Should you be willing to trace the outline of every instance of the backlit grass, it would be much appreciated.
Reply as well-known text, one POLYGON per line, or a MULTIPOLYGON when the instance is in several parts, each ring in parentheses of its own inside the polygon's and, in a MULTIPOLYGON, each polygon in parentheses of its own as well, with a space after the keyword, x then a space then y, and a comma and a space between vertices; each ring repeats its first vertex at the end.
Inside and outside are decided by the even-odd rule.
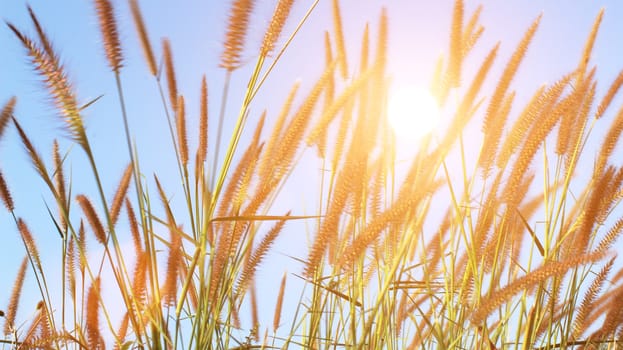
POLYGON ((350 12, 336 0, 331 0, 332 31, 317 30, 326 47, 315 58, 321 74, 279 81, 291 91, 263 107, 256 99, 271 78, 288 68, 278 64, 319 3, 279 0, 255 53, 248 60, 250 23, 259 4, 252 0, 231 0, 219 66, 225 77, 222 87, 210 85, 211 77, 197 73, 197 95, 183 96, 175 58, 189 53, 175 52, 172 39, 152 37, 138 0, 129 0, 129 17, 134 23, 135 33, 120 33, 114 1, 94 0, 107 68, 116 88, 117 109, 109 117, 122 125, 113 142, 123 142, 128 152, 112 156, 127 164, 120 172, 99 155, 84 116, 100 99, 83 100, 46 30, 45 21, 28 6, 31 26, 25 29, 7 20, 6 29, 23 48, 24 58, 34 70, 60 118, 56 120, 72 146, 42 145, 21 126, 20 97, 4 96, 0 119, 0 135, 13 128, 45 188, 44 204, 19 202, 10 182, 11 163, 0 172, 0 197, 15 224, 12 234, 21 236, 25 258, 14 272, 11 297, 3 311, 3 349, 121 349, 261 349, 284 348, 325 349, 502 349, 617 348, 623 327, 621 270, 613 248, 623 228, 617 206, 623 195, 623 168, 613 164, 623 126, 623 108, 611 104, 623 81, 623 74, 604 82, 605 93, 599 94, 591 54, 604 11, 598 13, 575 68, 532 91, 513 84, 518 74, 530 74, 531 67, 522 65, 543 18, 536 16, 517 43, 481 48, 480 7, 469 13, 461 0, 454 3, 447 51, 431 74, 431 91, 447 123, 413 141, 408 159, 403 159, 387 116, 391 76, 401 72, 388 72, 391 13, 381 10, 375 24, 361 28, 361 36, 346 35, 344 24, 350 12), (145 171, 141 164, 150 148, 135 141, 144 127, 134 128, 127 104, 142 94, 127 90, 125 51, 143 50, 145 71, 160 102, 160 115, 152 117, 170 134, 170 150, 174 161, 159 163, 160 172, 145 171), (293 265, 274 272, 276 284, 268 286, 258 272, 269 258, 290 248, 277 249, 279 238, 292 233, 308 246, 303 254, 288 256, 293 265), (39 233, 31 230, 30 206, 47 205, 49 231, 57 233, 58 246, 37 246, 39 233), (308 185, 300 192, 315 196, 314 203, 283 210, 283 192, 292 183, 308 185), (93 191, 76 194, 71 175, 73 160, 85 166, 93 191), (18 312, 23 288, 33 289, 40 300, 33 313, 18 312), (42 261, 41 249, 61 249, 60 260, 42 261), (126 48, 122 39, 134 34, 141 48, 126 48), (291 6, 306 6, 301 17, 292 16, 291 6), (602 139, 590 136, 596 127, 607 131, 602 139), (311 163, 319 170, 311 174, 299 170, 311 163), (217 104, 219 113, 208 114, 208 104, 217 104), (242 96, 233 112, 231 96, 242 96), (221 88, 221 101, 208 96, 221 88), (265 290, 274 299, 257 298, 265 290), (117 187, 105 186, 114 175, 117 187), (245 91, 229 91, 239 83, 245 91))

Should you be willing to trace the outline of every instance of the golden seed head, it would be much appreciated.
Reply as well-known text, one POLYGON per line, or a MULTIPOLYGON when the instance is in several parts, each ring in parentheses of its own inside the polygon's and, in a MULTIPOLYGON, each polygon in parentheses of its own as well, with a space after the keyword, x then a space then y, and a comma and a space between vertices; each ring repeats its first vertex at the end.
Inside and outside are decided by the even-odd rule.
POLYGON ((122 66, 122 52, 113 9, 111 2, 108 0, 96 0, 95 3, 96 9, 103 38, 106 55, 109 65, 113 71, 118 71, 122 66))
POLYGON ((139 37, 143 51, 145 57, 151 74, 155 76, 157 75, 157 67, 155 58, 152 47, 150 43, 146 28, 137 0, 131 0, 130 4, 132 15, 139 37))
POLYGON ((245 39, 249 24, 251 13, 254 7, 255 0, 235 0, 232 5, 229 19, 228 28, 225 37, 224 49, 221 58, 221 62, 220 66, 231 72, 241 65, 241 53, 244 47, 245 39))
POLYGON ((169 39, 162 39, 165 73, 166 75, 169 93, 169 97, 172 109, 175 113, 177 110, 178 94, 177 85, 177 81, 174 68, 172 52, 170 43, 169 39))
POLYGON ((176 121, 176 125, 178 138, 178 142, 180 157, 183 166, 186 166, 188 162, 188 146, 186 126, 185 105, 184 98, 180 95, 177 102, 176 121))
POLYGON ((115 225, 118 219, 122 204, 127 194, 131 178, 133 173, 133 169, 132 164, 128 164, 123 174, 114 197, 111 207, 110 214, 113 225, 115 225))
POLYGON ((0 172, 0 198, 3 202, 8 211, 13 211, 14 209, 14 203, 11 194, 4 178, 2 172, 0 172))
POLYGON ((205 74, 202 79, 201 85, 200 102, 200 112, 199 135, 199 143, 197 151, 197 168, 202 167, 205 161, 207 156, 208 138, 208 89, 207 82, 205 74))
POLYGON ((86 307, 86 331, 89 348, 96 349, 103 345, 102 342, 99 326, 99 310, 100 288, 100 279, 98 276, 92 283, 88 291, 86 307))
POLYGON ((100 243, 105 245, 107 241, 106 233, 104 227, 91 202, 85 195, 78 195, 76 198, 86 217, 88 221, 92 228, 96 238, 100 243))
MULTIPOLYGON (((40 45, 24 34, 13 25, 11 23, 7 23, 10 29, 17 37, 25 48, 34 68, 42 78, 61 114, 67 123, 67 127, 73 139, 80 144, 83 148, 87 148, 86 134, 74 92, 68 77, 58 57, 53 51, 48 39, 44 32, 40 30, 39 34, 42 44, 40 45), (44 46, 43 50, 40 46, 44 46)), ((36 23, 38 23, 34 15, 31 11, 31 16, 36 23)))
POLYGON ((7 125, 8 125, 13 114, 14 109, 16 102, 16 98, 12 97, 4 106, 0 112, 0 138, 1 138, 7 125))
MULTIPOLYGON (((8 306, 4 328, 4 334, 6 335, 10 334, 13 330, 19 302, 24 281, 27 265, 28 259, 26 256, 22 261, 22 262, 18 270, 18 273, 14 283, 10 298, 10 301, 8 306)), ((6 315, 0 309, 0 317, 4 317, 6 315)))
POLYGON ((265 34, 260 52, 261 55, 265 56, 269 54, 274 48, 275 43, 279 37, 283 29, 285 23, 288 17, 293 4, 294 0, 279 0, 274 12, 268 28, 265 34))

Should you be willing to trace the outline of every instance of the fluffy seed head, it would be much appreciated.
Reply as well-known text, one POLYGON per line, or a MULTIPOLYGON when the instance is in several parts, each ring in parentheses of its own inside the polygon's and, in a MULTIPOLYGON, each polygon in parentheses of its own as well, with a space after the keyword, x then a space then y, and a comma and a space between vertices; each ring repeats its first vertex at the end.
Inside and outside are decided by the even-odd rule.
POLYGON ((178 282, 180 269, 183 262, 182 247, 182 239, 179 233, 175 230, 174 226, 170 228, 171 234, 170 250, 167 264, 167 268, 164 286, 163 287, 163 301, 165 305, 172 306, 176 304, 178 282))
POLYGON ((334 29, 336 38, 337 54, 337 58, 339 62, 340 72, 344 79, 347 77, 348 71, 346 53, 343 30, 341 12, 340 14, 339 0, 332 0, 332 10, 334 29))
POLYGON ((122 66, 122 52, 115 19, 114 14, 114 10, 110 1, 108 0, 96 0, 95 4, 100 26, 100 28, 103 38, 105 51, 108 62, 113 71, 117 72, 122 66))
MULTIPOLYGON (((85 149, 88 147, 83 122, 80 115, 76 97, 71 84, 58 56, 53 52, 51 47, 41 48, 40 45, 24 34, 13 25, 7 22, 8 27, 18 38, 25 48, 34 68, 41 77, 61 114, 65 120, 71 137, 85 149)), ((49 47, 49 40, 45 37, 43 31, 40 34, 49 47)), ((36 19, 33 12, 31 16, 36 19)))
POLYGON ((104 227, 101 222, 90 200, 84 195, 78 195, 76 198, 86 217, 93 230, 94 233, 98 241, 102 244, 106 244, 106 233, 104 227))
POLYGON ((0 140, 11 118, 16 102, 16 98, 12 97, 4 106, 0 112, 0 140))
POLYGON ((275 310, 273 321, 273 330, 276 331, 279 326, 281 317, 281 313, 284 299, 286 282, 287 274, 284 273, 281 282, 275 310))
POLYGON ((59 211, 59 215, 61 227, 64 232, 67 228, 67 223, 65 217, 68 208, 65 181, 63 169, 63 160, 60 154, 59 145, 56 139, 53 144, 54 179, 55 187, 57 193, 58 199, 59 211))
POLYGON ((163 39, 162 43, 163 47, 164 64, 168 87, 169 93, 169 97, 171 105, 173 111, 177 111, 177 103, 178 97, 177 86, 177 82, 175 73, 174 69, 172 53, 169 39, 163 39))
POLYGON ((204 163, 206 159, 207 155, 208 135, 208 89, 207 82, 205 74, 202 79, 201 87, 200 104, 200 114, 199 137, 199 144, 197 152, 197 166, 204 163))
POLYGON ((244 47, 245 39, 249 24, 251 12, 253 11, 255 0, 235 0, 232 5, 226 33, 223 54, 222 52, 220 66, 228 71, 232 71, 239 67, 241 62, 241 53, 244 47))
POLYGON ((6 183, 4 178, 2 172, 0 172, 0 198, 3 202, 8 211, 13 211, 14 209, 14 203, 11 195, 9 191, 8 186, 6 183))
POLYGON ((124 172, 111 206, 110 214, 113 225, 117 222, 123 201, 126 196, 132 175, 133 171, 132 164, 129 164, 126 168, 124 172))
POLYGON ((177 133, 180 158, 183 166, 186 167, 188 160, 188 146, 186 126, 185 109, 185 104, 183 96, 179 96, 177 101, 176 122, 177 133))
POLYGON ((157 75, 157 67, 155 57, 149 39, 146 28, 137 0, 131 0, 130 4, 133 20, 135 24, 139 37, 143 51, 145 57, 151 74, 155 76, 157 75))
MULTIPOLYGON (((14 284, 10 299, 9 305, 7 309, 6 318, 4 328, 4 334, 6 335, 10 334, 13 330, 22 288, 25 277, 26 270, 28 259, 25 257, 22 261, 14 284)), ((3 312, 0 316, 4 316, 3 312)))
POLYGON ((279 0, 274 12, 271 20, 264 37, 261 49, 260 54, 264 56, 268 55, 274 48, 275 43, 279 37, 283 29, 284 24, 288 17, 293 4, 294 0, 279 0))
POLYGON ((100 280, 99 277, 94 280, 89 289, 87 299, 87 320, 86 324, 88 344, 90 349, 103 349, 103 340, 101 337, 99 326, 99 309, 100 287, 100 280))
POLYGON ((36 267, 41 273, 41 265, 42 267, 39 251, 35 243, 33 236, 25 222, 20 218, 17 223, 18 229, 25 245, 28 253, 36 267))

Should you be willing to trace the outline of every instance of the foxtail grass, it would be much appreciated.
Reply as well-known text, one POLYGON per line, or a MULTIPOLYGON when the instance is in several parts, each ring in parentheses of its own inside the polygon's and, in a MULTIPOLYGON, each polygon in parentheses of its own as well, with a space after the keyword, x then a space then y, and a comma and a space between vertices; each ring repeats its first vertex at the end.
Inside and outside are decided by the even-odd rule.
POLYGON ((623 171, 614 160, 623 126, 623 109, 614 107, 623 79, 619 73, 602 93, 592 53, 605 12, 597 14, 576 65, 534 88, 521 81, 530 47, 545 16, 536 16, 499 70, 495 68, 505 46, 496 43, 480 48, 485 26, 480 23, 485 6, 468 13, 469 4, 456 0, 449 15, 448 52, 430 73, 432 91, 446 125, 420 139, 404 160, 387 114, 393 72, 392 11, 380 8, 378 18, 351 34, 351 12, 339 0, 330 1, 331 31, 318 30, 317 75, 295 79, 289 72, 287 51, 319 4, 277 0, 256 47, 248 42, 258 19, 255 0, 233 0, 230 4, 218 66, 224 76, 221 94, 212 88, 213 74, 197 73, 198 94, 189 94, 185 86, 184 52, 173 39, 162 38, 162 52, 154 52, 138 0, 129 0, 128 15, 117 14, 110 0, 94 0, 107 71, 113 75, 128 154, 113 156, 124 164, 122 170, 99 157, 83 115, 99 98, 82 105, 68 70, 34 10, 27 7, 34 34, 7 23, 62 119, 64 130, 80 153, 55 140, 50 153, 39 153, 40 140, 29 138, 16 96, 8 98, 0 111, 0 138, 13 127, 30 163, 45 185, 44 202, 51 230, 60 247, 60 274, 35 242, 40 237, 30 230, 30 206, 12 186, 15 176, 11 164, 2 164, 0 195, 27 254, 19 268, 4 318, 4 334, 0 348, 113 349, 251 349, 255 348, 448 349, 614 348, 621 341, 623 270, 612 252, 623 229, 618 205, 623 196, 623 171), (138 143, 142 126, 130 128, 134 116, 125 104, 143 96, 123 89, 131 51, 117 18, 132 18, 147 74, 153 77, 153 90, 161 96, 161 115, 170 134, 170 165, 164 156, 154 172, 140 164, 151 145, 138 143), (72 166, 85 160, 95 189, 73 193, 72 166), (24 288, 32 288, 31 271, 40 302, 31 316, 22 311, 24 288), (240 79, 244 87, 235 113, 228 112, 230 83, 240 79), (311 194, 313 204, 285 202, 294 184, 293 196, 311 194), (289 262, 286 273, 265 268, 281 257, 289 262), (600 127, 605 135, 594 150, 593 130, 600 127), (56 294, 50 278, 58 275, 61 287, 56 294), (299 6, 308 6, 300 19, 295 17, 299 6), (116 187, 104 190, 111 174, 116 187), (302 253, 290 247, 308 242, 302 253), (267 93, 272 98, 268 106, 262 104, 267 93), (42 154, 51 154, 51 169, 42 154))

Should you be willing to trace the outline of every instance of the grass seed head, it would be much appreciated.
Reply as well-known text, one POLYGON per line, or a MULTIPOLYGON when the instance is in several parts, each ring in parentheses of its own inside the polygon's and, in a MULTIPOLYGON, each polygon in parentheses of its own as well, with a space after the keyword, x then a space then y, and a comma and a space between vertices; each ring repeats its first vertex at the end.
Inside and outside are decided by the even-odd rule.
POLYGON ((110 0, 95 0, 96 11, 99 19, 100 30, 102 34, 106 56, 110 67, 113 71, 118 72, 122 65, 122 52, 113 7, 110 0))
POLYGON ((230 72, 238 68, 241 63, 241 55, 244 47, 246 36, 249 26, 250 18, 255 4, 255 0, 234 0, 232 4, 226 33, 223 52, 221 56, 221 61, 220 66, 230 72))
POLYGON ((130 0, 130 6, 134 23, 137 30, 142 49, 147 62, 148 67, 150 72, 153 76, 157 76, 157 66, 155 56, 148 36, 146 27, 143 18, 142 14, 139 7, 138 0, 130 0))

